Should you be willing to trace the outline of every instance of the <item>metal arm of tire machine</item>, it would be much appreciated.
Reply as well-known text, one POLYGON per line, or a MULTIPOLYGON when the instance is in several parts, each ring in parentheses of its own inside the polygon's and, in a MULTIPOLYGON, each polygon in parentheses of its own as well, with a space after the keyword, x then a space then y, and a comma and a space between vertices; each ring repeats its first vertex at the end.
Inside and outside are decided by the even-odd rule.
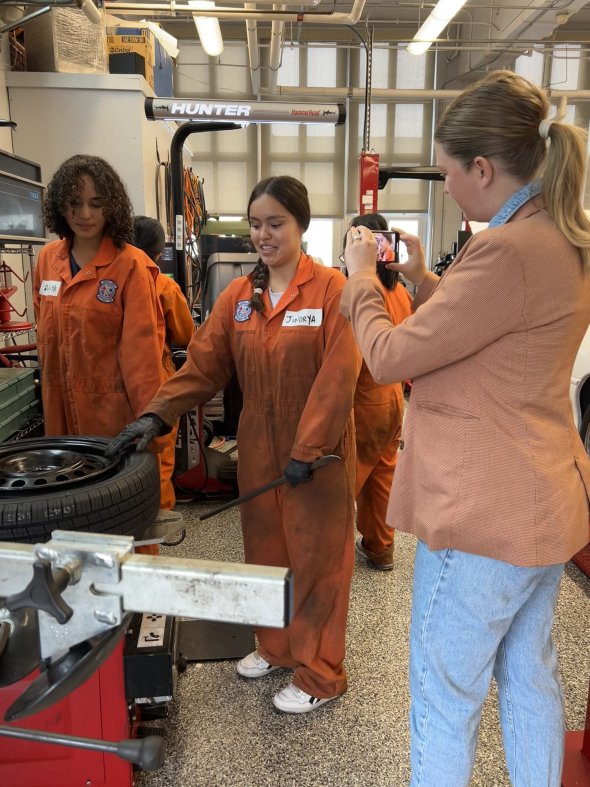
MULTIPOLYGON (((276 102, 247 102, 186 98, 181 99, 165 98, 145 98, 145 115, 150 120, 189 120, 177 128, 171 143, 170 162, 174 224, 174 277, 187 298, 190 284, 187 280, 184 209, 183 145, 187 138, 194 133, 213 132, 243 128, 244 123, 264 123, 279 122, 342 125, 347 117, 344 104, 323 104, 276 102), (210 121, 210 108, 214 108, 215 116, 218 120, 210 121), (229 122, 225 120, 234 117, 241 122, 229 122)), ((189 434, 189 419, 186 415, 180 422, 180 438, 183 446, 188 446, 189 434)), ((188 453, 178 468, 182 474, 191 468, 188 453)), ((204 445, 202 434, 197 434, 201 451, 204 445)), ((196 429, 202 432, 199 418, 196 429)))
MULTIPOLYGON (((38 623, 39 654, 42 665, 41 673, 7 710, 4 721, 12 722, 50 707, 87 680, 113 650, 125 632, 131 613, 140 612, 281 628, 288 626, 292 613, 292 578, 289 569, 135 554, 132 537, 55 530, 49 542, 41 544, 0 543, 0 623, 21 610, 35 610, 38 623)), ((10 737, 113 753, 150 771, 159 768, 164 760, 163 739, 158 736, 136 740, 113 742, 46 733, 9 726, 0 726, 0 737, 10 737)), ((3 646, 0 650, 0 681, 7 685, 20 679, 6 680, 6 674, 29 675, 36 667, 38 658, 31 656, 30 641, 24 653, 3 646)))

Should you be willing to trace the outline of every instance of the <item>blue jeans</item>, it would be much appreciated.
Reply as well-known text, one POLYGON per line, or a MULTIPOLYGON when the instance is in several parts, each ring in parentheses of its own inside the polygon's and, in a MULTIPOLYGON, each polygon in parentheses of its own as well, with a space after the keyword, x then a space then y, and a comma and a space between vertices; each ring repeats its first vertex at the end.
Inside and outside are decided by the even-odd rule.
POLYGON ((559 787, 562 768, 565 730, 562 694, 557 668, 557 658, 550 634, 564 564, 538 568, 525 568, 451 549, 430 551, 424 543, 418 542, 415 561, 410 649, 411 732, 411 787, 462 787, 469 784, 475 756, 482 707, 489 690, 492 675, 496 678, 505 755, 511 780, 514 787, 559 787))

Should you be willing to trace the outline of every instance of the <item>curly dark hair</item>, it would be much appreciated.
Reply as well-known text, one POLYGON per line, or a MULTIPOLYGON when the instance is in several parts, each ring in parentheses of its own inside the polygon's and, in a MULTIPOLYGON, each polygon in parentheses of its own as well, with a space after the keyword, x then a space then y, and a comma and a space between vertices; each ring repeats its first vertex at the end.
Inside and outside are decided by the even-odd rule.
POLYGON ((97 194, 103 204, 103 215, 106 220, 105 233, 109 235, 117 247, 121 248, 127 243, 133 243, 132 207, 125 185, 110 164, 98 156, 79 154, 67 159, 57 170, 48 184, 43 206, 44 221, 48 229, 62 238, 72 239, 74 235, 66 220, 65 215, 68 205, 79 196, 82 177, 86 175, 92 179, 97 194))
MULTIPOLYGON (((277 200, 295 219, 303 233, 308 229, 311 218, 311 213, 307 189, 303 183, 291 176, 282 175, 267 178, 259 182, 253 189, 249 199, 247 213, 249 218, 251 204, 262 195, 267 194, 277 200)), ((268 284, 269 271, 267 266, 260 258, 250 278, 254 289, 265 290, 268 284)), ((255 311, 262 312, 264 307, 261 295, 257 292, 253 292, 250 304, 255 311)))

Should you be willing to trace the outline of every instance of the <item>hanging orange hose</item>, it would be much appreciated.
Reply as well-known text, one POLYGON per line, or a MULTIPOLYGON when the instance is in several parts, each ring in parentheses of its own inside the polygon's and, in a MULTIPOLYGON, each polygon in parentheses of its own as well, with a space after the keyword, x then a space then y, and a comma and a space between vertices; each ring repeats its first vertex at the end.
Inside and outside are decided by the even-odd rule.
POLYGON ((191 301, 191 307, 200 299, 202 273, 199 260, 197 242, 200 237, 203 227, 206 222, 206 214, 202 184, 198 175, 190 168, 183 169, 184 214, 187 240, 185 252, 187 263, 197 275, 189 277, 193 282, 193 289, 191 301))

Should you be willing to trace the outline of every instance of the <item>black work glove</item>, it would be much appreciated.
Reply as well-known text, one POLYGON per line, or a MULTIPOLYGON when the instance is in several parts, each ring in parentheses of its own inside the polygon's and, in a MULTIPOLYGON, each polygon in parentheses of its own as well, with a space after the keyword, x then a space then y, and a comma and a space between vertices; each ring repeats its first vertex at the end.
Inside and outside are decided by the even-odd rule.
POLYGON ((284 471, 284 475, 291 487, 295 487, 300 483, 309 482, 312 478, 313 472, 311 468, 312 463, 291 459, 284 471))
POLYGON ((105 456, 108 458, 113 458, 122 454, 137 440, 135 451, 143 451, 153 439, 163 433, 165 426, 164 422, 157 416, 153 414, 146 414, 124 427, 122 431, 109 443, 105 450, 105 456))

